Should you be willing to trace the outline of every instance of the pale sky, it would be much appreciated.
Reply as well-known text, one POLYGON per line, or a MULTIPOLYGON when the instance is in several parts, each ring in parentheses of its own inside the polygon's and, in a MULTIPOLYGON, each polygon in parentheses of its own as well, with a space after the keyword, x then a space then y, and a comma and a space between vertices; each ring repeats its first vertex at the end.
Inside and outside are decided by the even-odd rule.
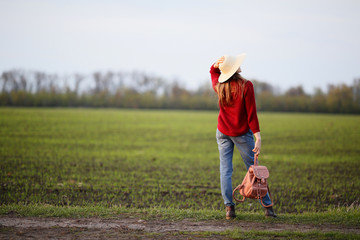
POLYGON ((75 0, 0 0, 0 72, 16 68, 62 74, 77 72, 87 74, 100 70, 127 71, 138 70, 164 77, 170 80, 176 79, 185 84, 186 88, 193 89, 209 80, 209 67, 219 57, 225 54, 236 55, 245 52, 248 56, 241 68, 243 77, 267 82, 284 90, 301 84, 307 92, 311 93, 316 86, 326 90, 328 84, 352 83, 354 78, 360 78, 360 0, 303 0, 299 1, 279 0, 150 0, 135 0, 131 1, 113 0, 75 0))

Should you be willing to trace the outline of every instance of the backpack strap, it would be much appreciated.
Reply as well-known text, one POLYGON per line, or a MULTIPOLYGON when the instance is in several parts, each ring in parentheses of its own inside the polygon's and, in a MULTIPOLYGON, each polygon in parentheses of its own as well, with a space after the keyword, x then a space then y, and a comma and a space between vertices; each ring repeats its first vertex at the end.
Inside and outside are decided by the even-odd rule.
POLYGON ((241 200, 240 200, 235 197, 235 193, 238 189, 240 192, 240 189, 244 187, 243 184, 238 185, 233 191, 233 194, 232 195, 234 199, 238 202, 244 202, 245 201, 245 197, 243 195, 243 199, 241 200))
POLYGON ((260 199, 261 203, 263 207, 269 207, 273 206, 273 203, 271 193, 269 189, 269 186, 267 186, 268 192, 270 197, 271 203, 270 205, 266 206, 264 204, 262 200, 263 198, 260 199))
POLYGON ((258 164, 258 156, 256 155, 254 155, 254 166, 257 166, 258 164))

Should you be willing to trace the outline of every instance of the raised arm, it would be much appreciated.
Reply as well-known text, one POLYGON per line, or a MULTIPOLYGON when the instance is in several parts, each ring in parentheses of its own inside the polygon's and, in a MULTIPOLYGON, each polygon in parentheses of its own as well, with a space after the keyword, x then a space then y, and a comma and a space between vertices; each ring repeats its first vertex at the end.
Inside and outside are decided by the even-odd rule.
POLYGON ((212 66, 211 65, 210 71, 212 83, 212 88, 213 86, 214 91, 216 91, 216 84, 218 83, 218 79, 221 73, 219 68, 219 64, 220 64, 224 61, 224 57, 219 58, 212 66))

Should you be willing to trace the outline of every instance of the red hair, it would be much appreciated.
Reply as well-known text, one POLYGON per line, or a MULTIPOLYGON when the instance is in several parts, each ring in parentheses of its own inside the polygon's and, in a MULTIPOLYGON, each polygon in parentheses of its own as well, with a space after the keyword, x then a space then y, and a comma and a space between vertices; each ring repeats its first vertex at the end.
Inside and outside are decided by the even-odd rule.
POLYGON ((247 80, 240 75, 239 73, 236 73, 230 77, 230 79, 222 83, 217 83, 216 87, 216 91, 218 96, 219 104, 222 106, 229 106, 233 105, 234 101, 240 96, 242 99, 244 87, 247 80))

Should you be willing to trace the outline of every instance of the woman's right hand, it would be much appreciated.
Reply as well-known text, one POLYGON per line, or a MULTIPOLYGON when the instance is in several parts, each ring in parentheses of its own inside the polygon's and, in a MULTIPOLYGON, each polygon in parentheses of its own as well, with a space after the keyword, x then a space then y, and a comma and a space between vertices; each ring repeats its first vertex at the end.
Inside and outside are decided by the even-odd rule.
POLYGON ((223 55, 222 57, 218 59, 214 65, 214 68, 219 68, 219 64, 223 63, 225 58, 223 55))

